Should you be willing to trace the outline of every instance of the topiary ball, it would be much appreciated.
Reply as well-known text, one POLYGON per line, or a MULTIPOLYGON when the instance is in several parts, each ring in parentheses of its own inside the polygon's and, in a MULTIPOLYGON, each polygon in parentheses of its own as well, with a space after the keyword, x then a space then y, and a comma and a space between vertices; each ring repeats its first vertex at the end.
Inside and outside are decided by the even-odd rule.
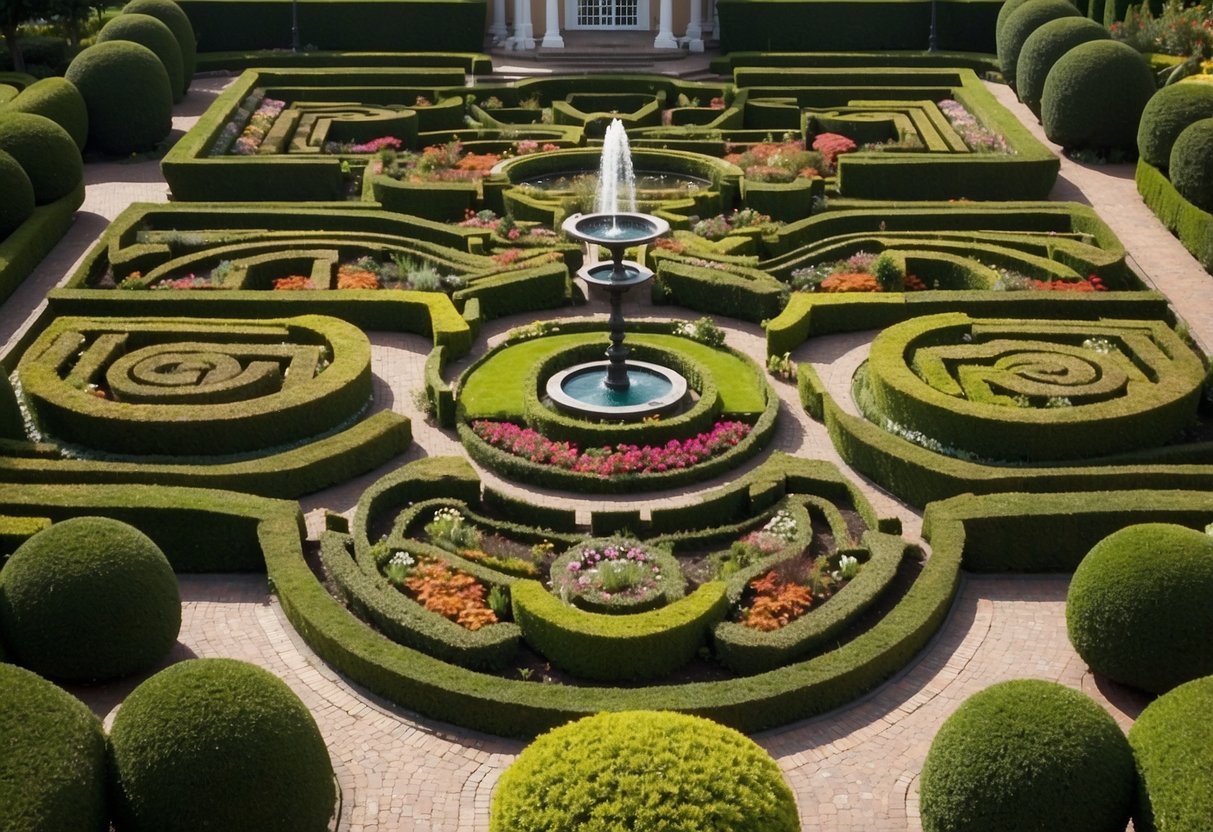
POLYGON ((1213 118, 1207 118, 1195 122, 1183 130, 1176 139, 1172 148, 1169 164, 1169 178, 1176 189, 1184 198, 1206 212, 1213 213, 1213 118))
POLYGON ((1063 17, 1079 17, 1079 12, 1069 0, 1029 0, 1010 13, 999 30, 996 39, 997 55, 1004 79, 1013 89, 1017 89, 1017 62, 1023 45, 1027 38, 1044 23, 1063 17))
POLYGON ((1154 523, 1130 526, 1113 533, 1096 544, 1078 565, 1070 584, 1066 607, 1067 627, 1071 643, 1092 670, 1114 680, 1157 694, 1192 679, 1213 673, 1213 605, 1208 602, 1213 589, 1213 537, 1178 525, 1154 523))
POLYGON ((174 35, 164 23, 149 15, 137 13, 124 13, 113 18, 98 32, 97 41, 102 42, 117 40, 134 42, 146 46, 154 52, 167 72, 174 101, 180 101, 184 94, 183 68, 181 50, 174 35))
POLYGON ((795 801, 775 762, 758 745, 734 730, 699 717, 664 712, 638 711, 597 714, 562 726, 538 737, 502 775, 491 804, 490 832, 505 832, 576 829, 585 832, 627 829, 678 832, 792 832, 800 829, 795 801))
POLYGON ((47 117, 66 130, 79 149, 83 149, 88 133, 88 115, 84 101, 78 89, 63 77, 55 76, 39 80, 27 87, 12 101, 0 111, 25 112, 47 117))
POLYGON ((89 145, 108 153, 124 155, 151 149, 171 132, 173 95, 167 73, 157 56, 145 46, 127 41, 109 41, 92 45, 79 53, 69 66, 65 77, 79 89, 85 101, 89 120, 89 145))
POLYGON ((1006 20, 1011 14, 1028 0, 1006 0, 1000 7, 996 20, 995 35, 995 41, 1005 24, 1006 20))
MULTIPOLYGON (((181 54, 183 75, 180 96, 184 95, 189 87, 196 69, 196 37, 188 16, 174 0, 133 0, 122 9, 124 14, 138 13, 156 18, 167 26, 177 41, 181 54)), ((175 98, 178 91, 174 90, 175 98)))
POLYGON ((1052 66, 1068 51, 1079 44, 1094 40, 1109 39, 1111 34, 1102 25, 1083 17, 1062 17, 1044 23, 1026 38, 1020 51, 1016 67, 1017 92, 1021 101, 1036 115, 1040 116, 1040 100, 1047 75, 1052 66))
POLYGON ((1128 743, 1113 719, 1086 695, 1056 683, 1039 680, 1016 680, 993 685, 966 700, 944 723, 932 742, 921 773, 920 806, 923 832, 1015 832, 1019 830, 1065 830, 1069 832, 1123 832, 1130 816, 1135 774, 1128 743))
POLYGON ((28 176, 33 187, 36 204, 47 204, 67 195, 77 188, 83 177, 83 164, 79 148, 66 130, 48 118, 30 113, 5 111, 0 114, 0 148, 17 160, 28 176))
POLYGON ((156 544, 136 528, 108 517, 80 517, 59 522, 31 537, 14 552, 0 575, 0 624, 7 646, 17 662, 47 677, 70 681, 92 681, 116 678, 146 670, 161 662, 175 643, 181 622, 180 597, 173 569, 156 544))
POLYGON ((1213 711, 1213 675, 1186 683, 1159 697, 1144 709, 1129 732, 1128 739, 1136 762, 1138 774, 1138 797, 1134 818, 1136 832, 1186 832, 1207 828, 1213 816, 1213 723, 1208 717, 1213 711))
POLYGON ((4 239, 31 216, 35 208, 34 190, 30 179, 20 164, 9 154, 0 149, 0 194, 5 195, 0 201, 0 240, 4 239))
POLYGON ((336 800, 330 760, 322 737, 308 709, 282 680, 257 666, 230 659, 195 659, 175 664, 139 685, 123 702, 109 734, 114 827, 122 832, 192 832, 199 829, 246 829, 261 832, 325 832, 336 800))
POLYGON ((1064 54, 1047 74, 1041 97, 1041 119, 1045 134, 1052 141, 1068 149, 1087 148, 1101 150, 1117 149, 1131 152, 1135 149, 1138 125, 1143 109, 1156 89, 1153 75, 1141 54, 1126 44, 1112 40, 1098 40, 1079 44, 1064 54))
POLYGON ((38 675, 11 664, 0 664, 0 761, 0 830, 11 832, 105 832, 109 829, 106 807, 106 749, 102 723, 83 703, 38 675))
POLYGON ((1166 170, 1169 166, 1172 147, 1179 134, 1193 123, 1202 119, 1213 117, 1213 84, 1176 83, 1162 88, 1148 102, 1142 114, 1137 135, 1137 147, 1141 158, 1154 167, 1166 170))

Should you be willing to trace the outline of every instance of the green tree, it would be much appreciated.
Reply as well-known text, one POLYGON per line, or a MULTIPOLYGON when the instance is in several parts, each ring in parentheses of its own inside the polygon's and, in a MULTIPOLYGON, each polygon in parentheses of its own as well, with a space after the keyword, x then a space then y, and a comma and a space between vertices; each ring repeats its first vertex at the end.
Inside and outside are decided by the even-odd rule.
POLYGON ((0 0, 0 33, 3 37, 11 57, 15 71, 24 73, 26 66, 20 43, 18 30, 20 25, 29 20, 46 14, 49 0, 0 0))
POLYGON ((60 22, 62 26, 70 47, 74 51, 79 49, 82 32, 88 22, 90 14, 96 6, 91 0, 42 0, 49 5, 49 10, 60 22))

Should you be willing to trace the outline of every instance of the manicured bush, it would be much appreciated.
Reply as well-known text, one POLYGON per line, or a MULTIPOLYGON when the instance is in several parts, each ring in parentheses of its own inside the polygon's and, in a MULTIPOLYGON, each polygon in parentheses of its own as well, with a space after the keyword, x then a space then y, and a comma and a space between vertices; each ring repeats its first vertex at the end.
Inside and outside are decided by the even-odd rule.
POLYGON ((109 41, 91 46, 79 53, 69 66, 65 77, 80 90, 87 108, 89 125, 89 145, 107 153, 123 155, 150 149, 167 136, 171 129, 173 94, 167 73, 154 52, 139 44, 122 41, 109 41))
POLYGON ((124 832, 183 832, 201 829, 255 829, 264 832, 325 832, 336 798, 327 748, 308 709, 282 680, 257 666, 230 659, 199 659, 178 663, 143 682, 127 697, 113 723, 109 738, 111 791, 115 828, 124 832))
POLYGON ((1062 56, 1048 73, 1041 95, 1041 121, 1047 138, 1067 149, 1134 150, 1140 117, 1155 88, 1154 78, 1144 58, 1137 51, 1123 43, 1111 40, 1099 40, 1080 44, 1062 56))
POLYGON ((5 151, 0 150, 0 193, 4 193, 4 198, 0 200, 0 240, 18 227, 33 214, 35 206, 34 189, 29 177, 16 159, 5 151))
POLYGON ((0 149, 15 158, 28 175, 34 191, 35 203, 41 205, 52 202, 72 192, 83 178, 83 165, 79 149, 68 132, 50 119, 40 115, 18 112, 0 112, 0 149))
POLYGON ((1045 23, 1062 17, 1076 17, 1081 14, 1069 0, 1028 0, 1009 14, 997 34, 997 52, 1004 79, 1013 88, 1017 88, 1017 65, 1022 46, 1029 36, 1045 23))
POLYGON ((490 832, 503 832, 576 829, 585 832, 627 829, 675 832, 793 832, 800 829, 796 803, 776 764, 757 744, 735 731, 700 717, 653 711, 626 711, 589 716, 538 737, 503 774, 494 794, 490 813, 490 832))
POLYGON ((997 16, 995 26, 995 42, 1010 15, 1026 2, 1029 0, 1005 0, 1000 7, 997 16))
MULTIPOLYGON (((156 18, 167 26, 177 41, 180 50, 182 63, 182 86, 180 90, 182 96, 188 89, 196 70, 197 58, 197 44, 193 27, 188 17, 178 4, 172 0, 133 0, 122 9, 124 14, 138 13, 156 18)), ((179 99, 178 91, 174 89, 174 100, 179 99)))
POLYGON ((105 739, 101 721, 79 700, 32 672, 10 664, 0 664, 0 749, 0 808, 0 832, 106 832, 109 828, 105 802, 105 739))
POLYGON ((17 97, 2 108, 0 112, 25 112, 47 117, 65 129, 79 148, 83 149, 88 133, 88 115, 84 101, 78 89, 63 77, 54 76, 39 80, 24 89, 17 97))
POLYGON ((1087 18, 1067 16, 1048 21, 1029 34, 1023 43, 1016 65, 1016 90, 1020 99, 1039 118, 1041 96, 1048 73, 1055 63, 1073 47, 1091 40, 1109 39, 1110 35, 1103 26, 1087 18))
POLYGON ((1134 784, 1133 760, 1126 740, 1114 720, 1086 695, 1056 683, 1039 680, 1015 680, 994 685, 969 698, 946 720, 933 740, 921 773, 920 807, 924 832, 1008 832, 1031 829, 1064 829, 1068 832, 1123 832, 1130 814, 1134 784))
POLYGON ((1129 526, 1106 537, 1094 546, 1076 569, 1067 596, 1067 630, 1076 650, 1094 671, 1112 679, 1157 694, 1189 680, 1213 673, 1213 607, 1207 602, 1213 590, 1213 537, 1175 524, 1149 523, 1129 526))
POLYGON ((1137 136, 1137 145, 1140 158, 1157 168, 1166 170, 1170 162, 1172 148, 1180 133, 1196 121, 1213 117, 1213 84, 1181 83, 1163 87, 1150 100, 1142 113, 1137 136))
POLYGON ((1179 194, 1202 210, 1213 213, 1213 118, 1206 118, 1195 122, 1183 130, 1176 139, 1170 155, 1169 174, 1172 183, 1179 194))
POLYGON ((177 39, 167 25, 151 15, 139 13, 123 13, 111 19, 98 33, 97 42, 118 41, 128 41, 140 44, 152 50, 163 65, 168 76, 174 101, 180 101, 185 93, 182 51, 177 39))
POLYGON ((137 528, 105 517, 80 517, 60 522, 33 536, 15 551, 0 575, 0 623, 6 642, 17 662, 51 678, 78 681, 111 679, 146 670, 164 658, 176 640, 181 622, 180 598, 174 572, 158 546, 137 528))
POLYGON ((1206 828, 1213 815, 1213 779, 1208 775, 1213 769, 1213 720, 1208 719, 1213 710, 1213 676, 1207 676, 1184 684, 1156 699, 1145 708, 1129 732, 1128 738, 1138 770, 1138 799, 1134 813, 1135 829, 1139 832, 1185 832, 1206 828))

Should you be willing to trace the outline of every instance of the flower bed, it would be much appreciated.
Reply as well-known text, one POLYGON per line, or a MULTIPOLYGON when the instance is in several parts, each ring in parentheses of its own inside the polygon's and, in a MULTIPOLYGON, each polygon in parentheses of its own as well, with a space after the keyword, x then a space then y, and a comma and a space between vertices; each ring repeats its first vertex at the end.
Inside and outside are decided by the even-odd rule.
POLYGON ((819 557, 807 564, 802 560, 785 562, 749 582, 746 592, 748 607, 745 598, 739 610, 739 622, 749 628, 767 632, 778 630, 796 620, 815 604, 823 603, 859 572, 860 566, 858 559, 849 555, 841 555, 838 569, 831 571, 827 557, 819 557))
POLYGON ((551 591, 566 602, 590 611, 609 613, 641 612, 658 607, 682 595, 683 585, 679 564, 668 554, 657 552, 639 541, 627 538, 592 539, 574 548, 552 563, 550 577, 551 591))
POLYGON ((537 564, 549 556, 552 549, 551 543, 528 547, 496 534, 485 532, 467 519, 458 508, 447 506, 435 511, 431 521, 424 526, 425 533, 431 543, 464 558, 513 576, 535 578, 541 574, 537 564))
POLYGON ((905 272, 890 255, 861 251, 844 260, 822 263, 798 269, 791 273, 792 287, 800 291, 818 291, 827 293, 879 292, 884 291, 921 291, 928 287, 916 276, 905 272))
POLYGON ((982 153, 994 153, 1006 155, 1013 155, 1015 151, 1001 134, 984 126, 959 102, 949 99, 938 101, 938 107, 971 151, 982 153))
POLYGON ((497 623, 499 619, 487 603, 488 589, 473 576, 455 568, 445 561, 434 559, 417 559, 405 552, 399 551, 392 554, 382 568, 388 581, 427 609, 455 622, 468 630, 475 631, 487 625, 497 623))
POLYGON ((484 178, 501 159, 498 154, 465 152, 460 141, 452 141, 445 144, 426 147, 419 153, 408 151, 399 152, 389 149, 380 152, 379 173, 400 180, 415 182, 476 182, 484 178))
POLYGON ((758 182, 790 182, 799 177, 815 177, 829 168, 823 153, 817 150, 806 150, 803 140, 792 138, 789 133, 781 142, 765 141, 745 147, 740 145, 726 145, 725 161, 735 164, 743 170, 747 180, 758 182))

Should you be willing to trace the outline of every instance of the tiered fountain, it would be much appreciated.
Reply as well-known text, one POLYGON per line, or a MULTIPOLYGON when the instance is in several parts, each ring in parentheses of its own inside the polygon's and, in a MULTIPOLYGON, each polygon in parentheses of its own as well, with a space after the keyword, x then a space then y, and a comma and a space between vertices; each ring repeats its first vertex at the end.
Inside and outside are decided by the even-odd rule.
POLYGON ((579 364, 553 375, 546 384, 547 395, 561 410, 604 419, 635 420, 676 409, 687 393, 686 379, 668 368, 646 362, 628 360, 629 350, 624 344, 624 318, 622 312, 622 296, 629 288, 648 282, 654 273, 639 263, 622 259, 627 247, 647 244, 669 233, 669 224, 660 218, 636 212, 635 183, 626 131, 617 118, 608 127, 604 140, 595 213, 570 215, 561 227, 568 236, 591 247, 602 246, 610 252, 610 262, 588 262, 577 274, 589 284, 607 289, 611 303, 608 360, 579 364))

